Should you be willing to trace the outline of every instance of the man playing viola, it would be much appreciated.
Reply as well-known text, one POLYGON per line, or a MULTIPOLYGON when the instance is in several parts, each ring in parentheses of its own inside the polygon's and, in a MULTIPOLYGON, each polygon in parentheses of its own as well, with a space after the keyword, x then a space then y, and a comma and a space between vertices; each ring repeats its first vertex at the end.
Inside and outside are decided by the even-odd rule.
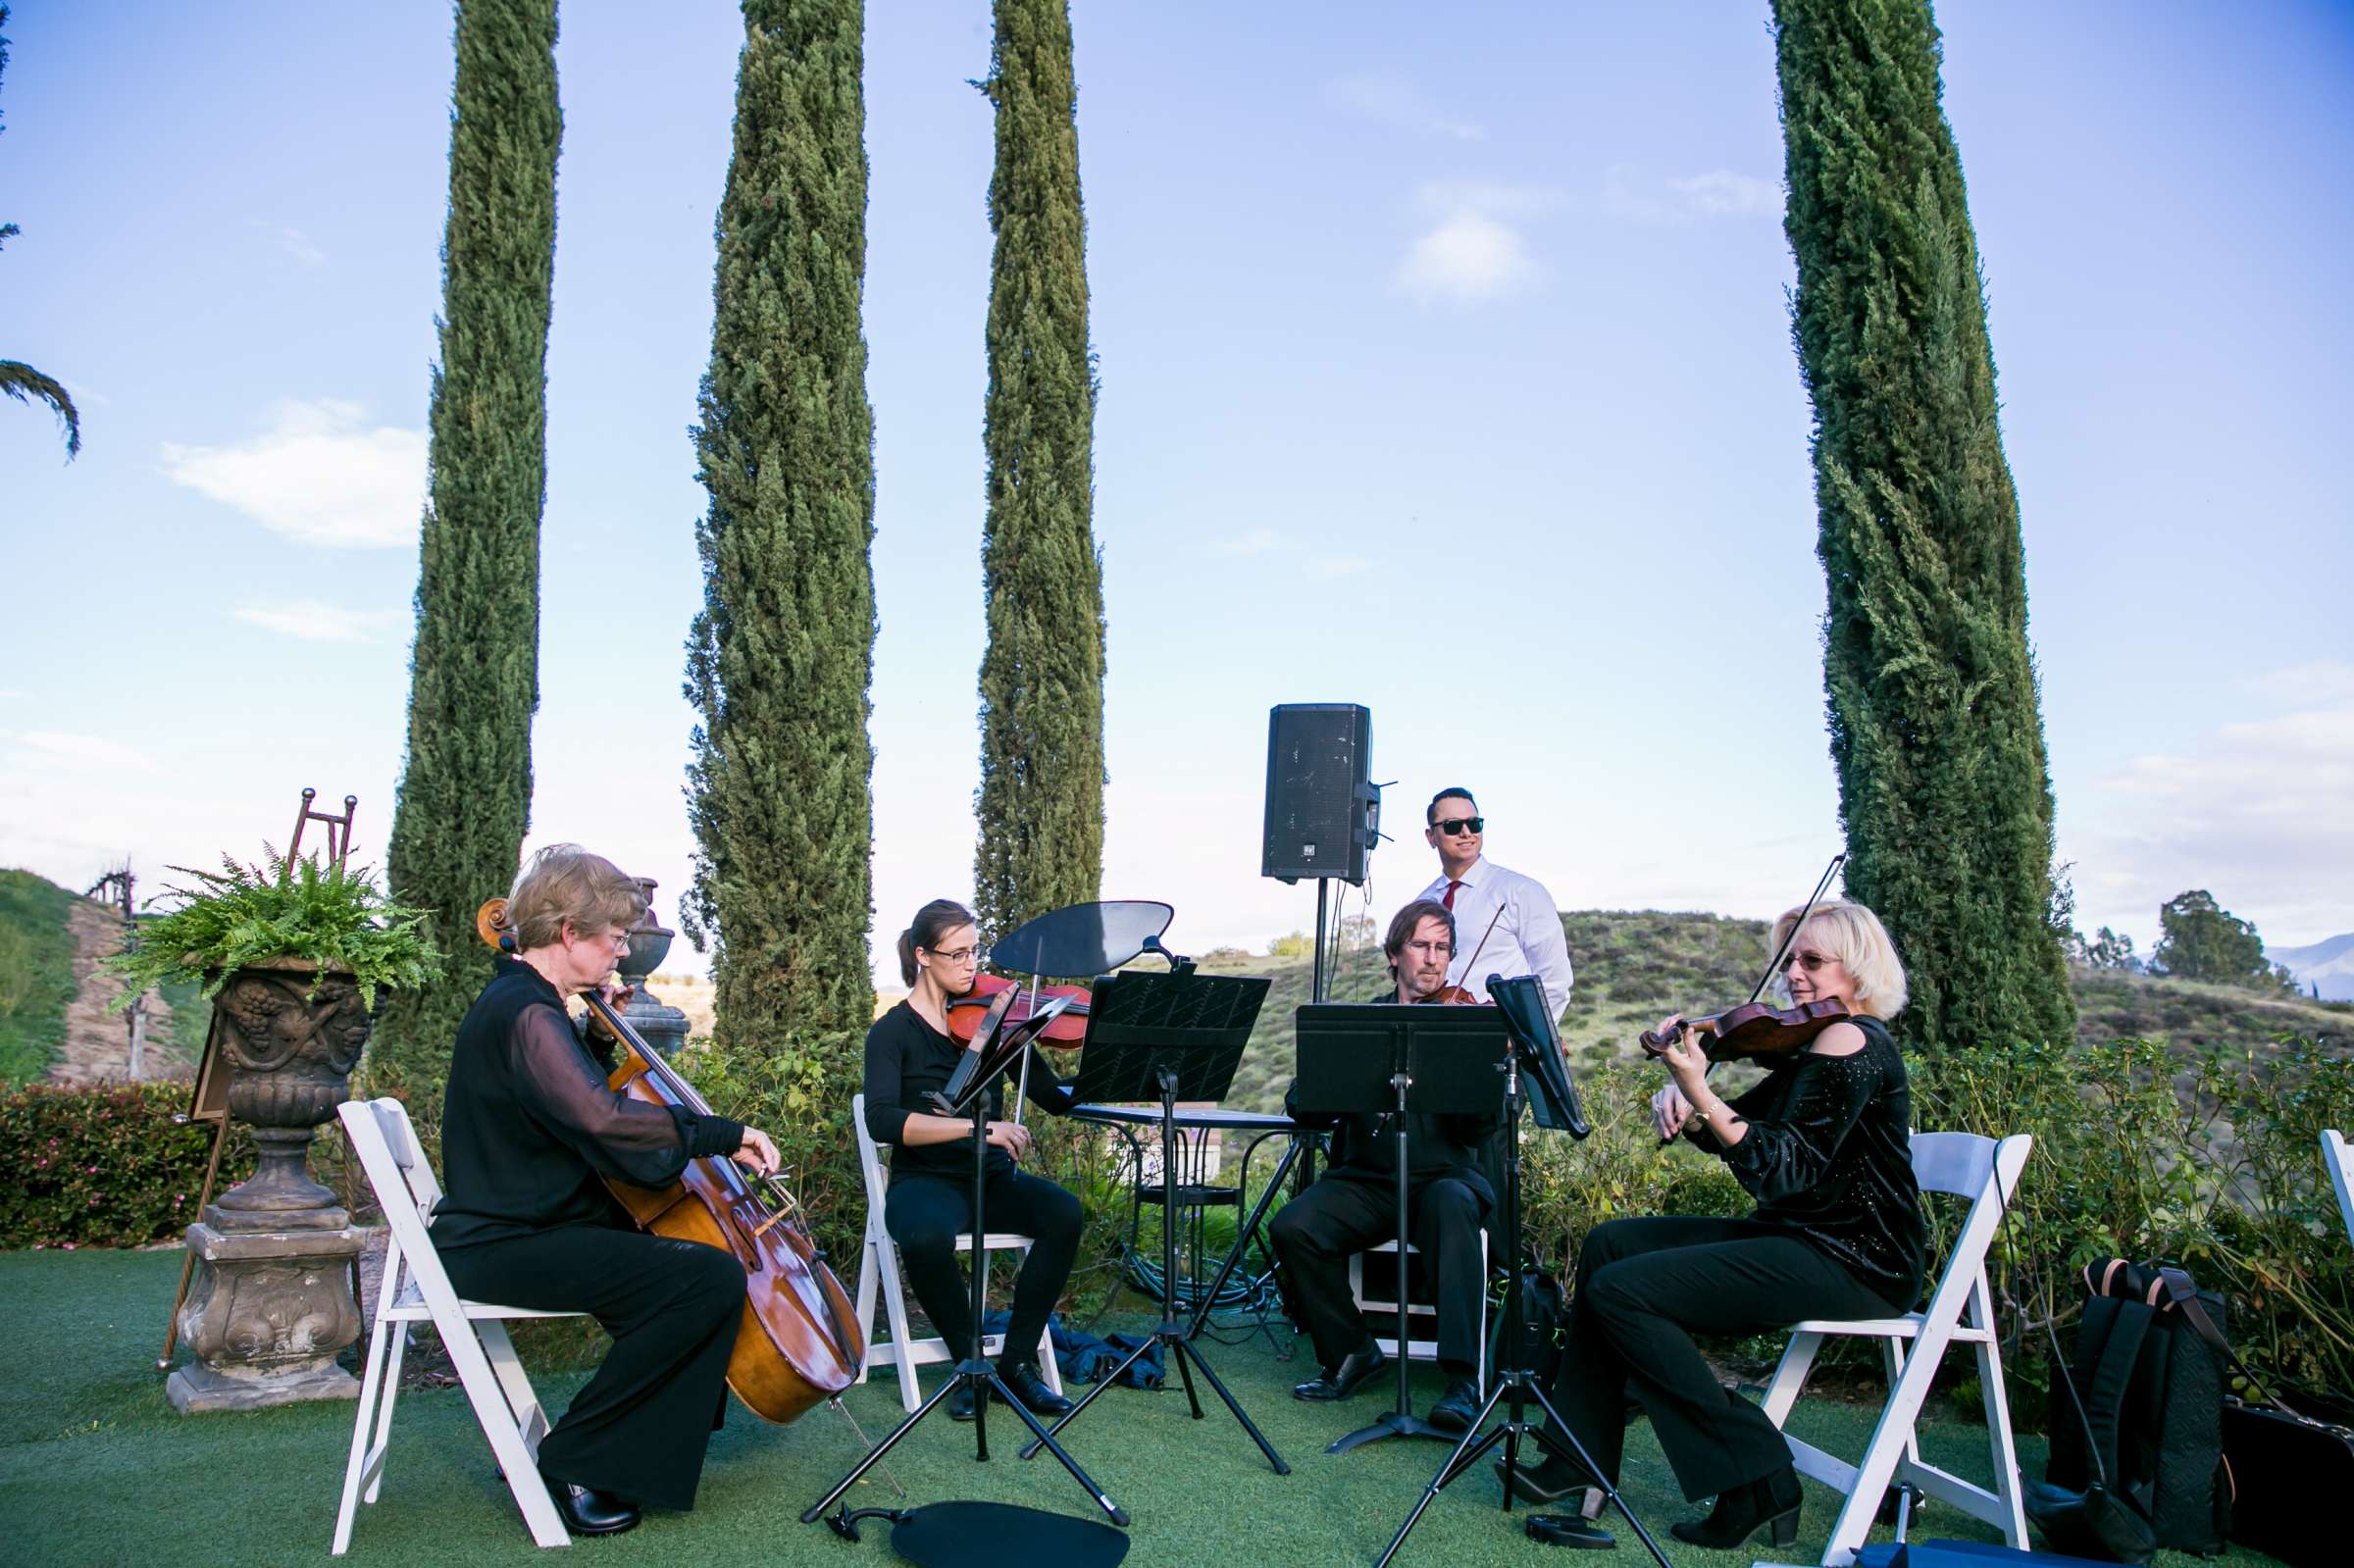
MULTIPOLYGON (((1350 1294, 1347 1266, 1352 1255, 1395 1238, 1397 1156, 1395 1115, 1301 1112, 1296 1082, 1286 1108, 1303 1127, 1332 1129, 1331 1160, 1321 1179, 1279 1211, 1269 1230, 1291 1301, 1316 1351, 1322 1374, 1293 1390, 1299 1399, 1321 1402, 1348 1398, 1383 1368, 1387 1360, 1350 1294)), ((1426 1419, 1435 1427, 1460 1433, 1477 1413, 1480 1306, 1484 1266, 1479 1233, 1496 1203, 1495 1189, 1484 1169, 1485 1150, 1504 1125, 1498 1116, 1409 1114, 1407 1119, 1409 1239, 1431 1268, 1437 1289, 1439 1364, 1449 1386, 1426 1419)), ((1392 920, 1383 945, 1394 984, 1372 1001, 1414 1004, 1442 990, 1456 950, 1457 920, 1441 903, 1425 899, 1407 904, 1392 920)))

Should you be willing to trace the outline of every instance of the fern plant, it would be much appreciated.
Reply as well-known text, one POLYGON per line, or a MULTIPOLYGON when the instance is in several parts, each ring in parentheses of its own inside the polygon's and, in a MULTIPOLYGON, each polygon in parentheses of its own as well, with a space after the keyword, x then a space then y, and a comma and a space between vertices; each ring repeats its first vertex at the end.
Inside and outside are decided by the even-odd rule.
POLYGON ((196 880, 197 887, 170 886, 182 903, 166 915, 139 924, 135 946, 107 960, 104 967, 124 980, 126 988, 111 1006, 118 1010, 156 984, 193 981, 209 998, 241 967, 273 959, 297 959, 326 970, 347 970, 357 982, 365 1007, 372 1012, 379 988, 404 989, 420 986, 440 974, 441 956, 426 929, 427 913, 395 903, 379 893, 370 869, 322 864, 314 854, 290 861, 266 845, 264 863, 246 866, 225 855, 221 874, 176 866, 169 869, 196 880))

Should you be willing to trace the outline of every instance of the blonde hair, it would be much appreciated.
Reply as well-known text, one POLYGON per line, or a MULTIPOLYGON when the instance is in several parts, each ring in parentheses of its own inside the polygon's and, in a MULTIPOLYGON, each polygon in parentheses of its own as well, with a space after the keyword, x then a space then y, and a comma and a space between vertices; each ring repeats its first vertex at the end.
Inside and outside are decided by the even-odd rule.
MULTIPOLYGON (((1858 1011, 1882 1020, 1893 1019, 1907 1003, 1908 987, 1903 964, 1882 923, 1868 907, 1842 898, 1818 902, 1807 916, 1806 928, 1817 933, 1822 949, 1845 968, 1855 983, 1854 1003, 1858 1011)), ((1769 937, 1769 950, 1778 950, 1796 928, 1801 911, 1795 907, 1777 918, 1769 937)))
POLYGON ((609 861, 573 843, 546 845, 527 860, 509 894, 508 917, 520 953, 557 944, 567 921, 582 935, 634 928, 648 905, 642 885, 609 861))

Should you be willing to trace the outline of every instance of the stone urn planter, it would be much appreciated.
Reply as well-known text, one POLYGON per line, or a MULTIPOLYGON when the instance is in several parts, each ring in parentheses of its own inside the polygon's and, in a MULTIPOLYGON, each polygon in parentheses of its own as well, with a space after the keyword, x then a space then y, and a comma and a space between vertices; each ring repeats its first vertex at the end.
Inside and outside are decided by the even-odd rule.
POLYGON ((174 1371, 166 1390, 179 1410, 248 1409, 308 1399, 357 1397, 358 1384, 335 1360, 358 1338, 363 1321, 351 1288, 352 1262, 365 1242, 331 1189, 311 1180, 305 1165, 315 1131, 343 1099, 373 1020, 349 972, 294 958, 250 963, 231 974, 214 1000, 218 1069, 231 1073, 227 1102, 231 1121, 250 1130, 260 1152, 255 1174, 212 1201, 185 1235, 197 1271, 179 1325, 195 1360, 174 1371))

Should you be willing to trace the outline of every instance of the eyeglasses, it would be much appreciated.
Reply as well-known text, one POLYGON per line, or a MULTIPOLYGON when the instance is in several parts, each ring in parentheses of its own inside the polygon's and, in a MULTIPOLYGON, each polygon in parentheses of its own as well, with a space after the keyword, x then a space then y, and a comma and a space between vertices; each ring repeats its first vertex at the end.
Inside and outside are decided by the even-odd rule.
POLYGON ((1466 832, 1476 835, 1484 833, 1484 818, 1475 816, 1467 818, 1454 818, 1434 822, 1432 827, 1443 834, 1453 836, 1459 835, 1466 832))
POLYGON ((976 947, 970 945, 955 949, 925 949, 932 953, 934 957, 951 966, 961 966, 973 961, 977 951, 976 947))
POLYGON ((1811 951, 1801 951, 1793 955, 1793 961, 1802 969, 1808 973, 1815 973, 1827 965, 1837 963, 1837 959, 1831 955, 1811 951))

